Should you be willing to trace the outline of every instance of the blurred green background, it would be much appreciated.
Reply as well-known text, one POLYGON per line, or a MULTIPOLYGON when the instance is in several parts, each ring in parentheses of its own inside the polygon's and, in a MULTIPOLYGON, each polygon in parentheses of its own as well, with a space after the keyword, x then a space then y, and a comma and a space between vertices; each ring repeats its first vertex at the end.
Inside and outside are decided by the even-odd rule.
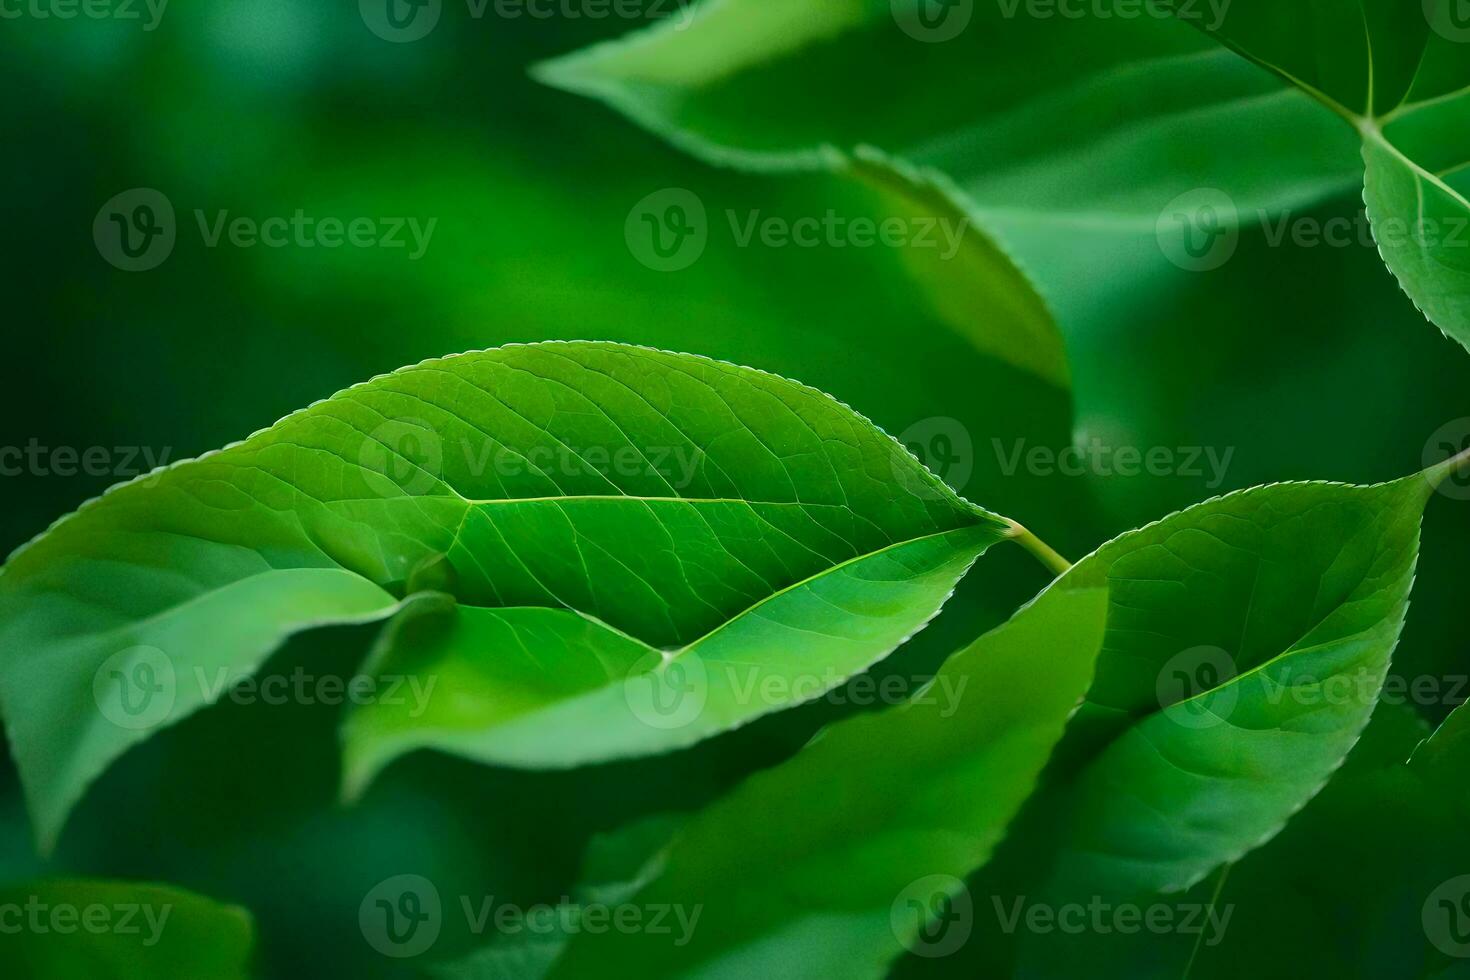
MULTIPOLYGON (((837 176, 752 177, 701 165, 596 104, 536 85, 525 73, 531 63, 643 25, 644 17, 475 17, 464 3, 446 2, 436 28, 413 43, 390 43, 371 31, 356 4, 309 5, 278 0, 194 0, 140 21, 21 17, 0 22, 3 127, 14 149, 0 161, 13 219, 1 246, 13 299, 0 447, 143 447, 176 460, 225 444, 352 383, 428 356, 558 337, 622 340, 716 356, 790 375, 830 392, 896 434, 934 419, 958 420, 971 473, 961 492, 1025 523, 1072 559, 1119 532, 1228 489, 1283 479, 1383 480, 1416 470, 1431 433, 1470 414, 1470 360, 1421 320, 1370 248, 1272 247, 1258 230, 1244 232, 1236 258, 1208 274, 1179 270, 1148 241, 1068 240, 1065 260, 1028 268, 1060 320, 1075 377, 1071 394, 987 359, 934 311, 932 289, 882 250, 746 247, 712 228, 706 252, 688 269, 660 273, 637 261, 623 235, 630 208, 669 186, 691 189, 712 214, 883 216, 884 202, 837 176), (403 249, 206 246, 194 214, 289 218, 298 208, 315 217, 436 220, 421 259, 403 249), (1226 474, 1107 477, 1005 472, 1016 446, 1058 448, 1096 438, 1114 447, 1199 447, 1230 454, 1226 474), (125 273, 99 255, 92 225, 105 201, 138 186, 162 192, 177 211, 177 246, 155 270, 125 273)), ((670 757, 559 774, 508 773, 423 754, 399 763, 355 809, 337 805, 336 713, 324 708, 216 707, 129 754, 85 799, 52 861, 35 857, 13 770, 0 771, 0 883, 66 873, 172 882, 251 909, 259 925, 263 976, 399 976, 409 967, 378 956, 358 932, 357 905, 376 882, 399 873, 425 874, 457 909, 460 894, 530 903, 566 894, 589 836, 645 814, 695 808, 753 770, 784 758, 847 706, 818 702, 670 757)), ((1470 673, 1458 597, 1470 533, 1470 505, 1446 495, 1429 509, 1419 584, 1396 669, 1405 675, 1470 673)), ((1044 573, 1017 549, 987 555, 939 623, 876 670, 915 677, 1045 585, 1044 573)), ((0 547, 14 548, 125 473, 65 476, 33 469, 1 478, 0 547)), ((276 659, 349 674, 374 630, 338 629, 297 638, 276 659)), ((481 943, 450 916, 435 956, 464 952, 481 943)), ((1351 216, 1361 207, 1355 191, 1323 204, 1313 217, 1351 216)), ((1436 719, 1453 705, 1422 706, 1436 719)))

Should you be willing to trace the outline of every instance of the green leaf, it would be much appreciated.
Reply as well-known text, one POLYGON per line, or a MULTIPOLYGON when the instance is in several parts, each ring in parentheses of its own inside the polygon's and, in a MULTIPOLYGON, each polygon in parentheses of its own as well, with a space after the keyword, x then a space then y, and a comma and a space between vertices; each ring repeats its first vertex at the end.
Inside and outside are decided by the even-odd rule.
MULTIPOLYGON (((256 670, 287 634, 317 625, 388 617, 421 592, 453 597, 465 641, 490 640, 443 665, 473 687, 444 693, 444 719, 469 701, 475 722, 506 718, 511 734, 494 757, 511 765, 566 765, 671 748, 822 693, 806 684, 734 703, 712 696, 713 708, 682 727, 639 708, 684 673, 677 650, 697 644, 710 663, 748 661, 756 681, 768 667, 836 683, 883 657, 933 616, 972 561, 1013 526, 958 497, 892 439, 826 395, 765 373, 690 356, 597 342, 510 347, 426 362, 351 388, 231 447, 123 486, 89 504, 12 557, 0 578, 0 698, 39 838, 48 847, 85 786, 127 747, 210 702, 256 670), (797 662, 784 643, 797 636, 813 656, 797 662), (594 713, 558 709, 579 697, 601 707, 594 713), (532 732, 537 717, 553 728, 532 732)), ((444 655, 443 647, 403 648, 397 638, 423 639, 407 622, 389 640, 393 658, 444 655)), ((394 678, 365 679, 388 703, 394 678)))
POLYGON ((856 717, 830 726, 792 760, 753 777, 724 799, 691 819, 662 858, 664 872, 627 900, 643 907, 674 903, 700 918, 686 946, 649 931, 576 935, 550 976, 823 976, 882 977, 889 962, 914 943, 964 875, 986 861, 1031 790, 1088 681, 1103 631, 1103 590, 1052 588, 999 627, 951 658, 921 695, 889 712, 856 717))
POLYGON ((993 238, 980 230, 959 202, 962 196, 947 177, 932 170, 917 168, 870 147, 861 147, 840 171, 859 179, 870 190, 886 220, 906 221, 919 234, 934 223, 946 234, 962 228, 961 246, 955 250, 913 247, 898 250, 896 254, 940 321, 968 342, 975 350, 999 363, 1019 369, 1063 390, 1070 387, 1071 375, 1063 340, 1051 311, 1028 276, 993 238))
POLYGON ((1215 904, 1215 889, 1285 826, 1327 784, 1354 746, 1372 713, 1402 626, 1417 557, 1420 516, 1433 479, 1417 476, 1368 488, 1319 482, 1262 486, 1199 504, 1106 544, 1057 583, 1108 589, 1108 622, 1094 681, 1056 754, 1043 792, 1032 800, 1005 856, 975 884, 990 908, 960 968, 988 975, 1174 977, 1186 975, 1195 939, 1215 945, 1231 903, 1215 904))
POLYGON ((1433 733, 1414 753, 1413 760, 1417 765, 1436 767, 1448 764, 1461 755, 1470 755, 1470 708, 1463 704, 1451 712, 1433 733))
POLYGON ((996 530, 967 528, 896 542, 826 567, 761 599, 682 647, 662 650, 564 609, 451 607, 443 617, 426 616, 397 632, 367 670, 381 676, 437 680, 449 694, 419 703, 403 697, 372 702, 354 713, 346 728, 346 777, 350 796, 389 760, 411 749, 432 747, 488 763, 548 767, 648 754, 692 743, 779 708, 818 696, 900 645, 939 608, 979 552, 996 539, 996 530))
POLYGON ((1382 257, 1417 307, 1449 336, 1470 348, 1470 169, 1470 29, 1459 14, 1459 0, 1324 0, 1312 3, 1278 3, 1273 0, 1235 0, 1218 27, 1208 32, 1222 43, 1274 71, 1349 121, 1362 135, 1367 210, 1382 257))
POLYGON ((1387 485, 1279 484, 1221 497, 1114 540, 1074 566, 1013 620, 950 659, 930 689, 964 693, 949 718, 936 698, 834 725, 791 761, 759 775, 691 822, 665 855, 665 872, 633 899, 641 903, 680 903, 702 909, 701 927, 682 949, 650 934, 574 938, 552 977, 583 977, 637 964, 646 976, 877 976, 906 945, 933 956, 942 942, 963 943, 977 913, 960 880, 985 863, 1051 757, 1055 791, 1036 799, 1061 805, 1054 874, 1043 874, 1044 895, 1132 894, 1183 888, 1273 836, 1337 768, 1365 725, 1402 623, 1429 481, 1415 477, 1387 485), (1218 664, 1225 672, 1197 691, 1176 690, 1175 670, 1218 664), (1345 696, 1322 703, 1345 679, 1362 681, 1345 696))
POLYGON ((1149 903, 1213 907, 1226 928, 1211 927, 1197 933, 1117 935, 1087 948, 1089 968, 1095 975, 1140 978, 1230 978, 1244 976, 1298 976, 1313 973, 1366 980, 1435 977, 1470 950, 1461 940, 1466 920, 1462 900, 1470 891, 1470 843, 1465 834, 1463 743, 1439 738, 1463 724, 1459 710, 1431 741, 1423 742, 1427 729, 1412 708, 1383 702, 1338 775, 1270 843, 1226 869, 1227 874, 1180 895, 1150 897, 1149 903), (1431 754, 1448 766, 1428 765, 1431 754))
POLYGON ((1383 703, 1343 769, 1278 838, 1231 869, 1215 903, 1233 910, 1229 928, 1217 942, 1199 944, 1191 977, 1224 978, 1265 972, 1283 975, 1325 970, 1327 975, 1346 978, 1423 977, 1435 975, 1445 956, 1433 944, 1451 938, 1442 910, 1430 900, 1443 883, 1470 870, 1470 844, 1463 831, 1466 813, 1447 804, 1451 784, 1437 785, 1405 762, 1425 731, 1412 710, 1383 703))
MULTIPOLYGON (((1064 768, 1076 773, 1056 802, 1064 814, 1041 900, 1052 907, 1093 901, 1147 905, 1159 895, 1184 891, 1268 841, 1324 786, 1355 744, 1372 713, 1403 624, 1418 548, 1420 517, 1433 484, 1416 476, 1368 488, 1334 484, 1279 484, 1237 493, 1194 507, 1103 547, 1075 580, 1081 585, 1106 581, 1109 593, 1108 629, 1094 684, 1058 756, 1064 768)), ((1103 961, 1118 933, 1090 931, 1084 934, 1023 936, 1024 975, 1053 976, 1103 961)))
POLYGON ((254 929, 248 912, 170 887, 101 881, 54 880, 0 888, 0 972, 28 980, 73 980, 82 976, 100 980, 248 980, 250 971, 254 929))
POLYGON ((1351 139, 1314 113, 1308 100, 1231 58, 1148 4, 1138 17, 1035 17, 1009 3, 951 4, 940 28, 932 31, 917 18, 923 0, 728 0, 698 4, 691 15, 537 66, 539 80, 604 102, 680 147, 715 163, 763 171, 841 167, 865 145, 939 175, 962 210, 993 231, 1040 223, 1062 236, 1101 226, 1152 237, 1168 201, 1201 187, 1225 187, 1246 215, 1312 203, 1351 186, 1351 139))
POLYGON ((1368 488, 1336 484, 1279 484, 1237 493, 1189 509, 1104 547, 1076 583, 1107 580, 1110 598, 1109 629, 1093 687, 1073 729, 1077 743, 1107 744, 1078 781, 1073 835, 1061 862, 1072 876, 1164 891, 1184 888, 1275 834, 1287 817, 1315 793, 1342 761, 1367 722, 1401 630, 1418 551, 1420 517, 1432 485, 1416 476, 1368 488))

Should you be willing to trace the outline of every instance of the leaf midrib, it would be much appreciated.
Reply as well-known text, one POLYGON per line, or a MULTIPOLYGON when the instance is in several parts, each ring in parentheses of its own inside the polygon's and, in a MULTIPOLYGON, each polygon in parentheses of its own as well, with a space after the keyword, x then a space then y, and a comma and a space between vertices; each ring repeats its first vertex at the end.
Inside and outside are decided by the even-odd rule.
MULTIPOLYGON (((881 555, 892 550, 925 541, 981 528, 981 524, 930 533, 890 543, 882 547, 845 559, 775 591, 730 616, 709 631, 681 646, 669 648, 659 647, 613 626, 594 614, 565 605, 560 607, 545 605, 488 606, 461 604, 464 608, 498 612, 533 610, 561 609, 579 616, 595 625, 654 652, 662 654, 666 663, 676 659, 710 638, 733 623, 769 603, 812 582, 850 566, 881 555)), ((1004 532, 997 528, 997 537, 1004 537, 1004 532)))
MULTIPOLYGON (((1365 140, 1370 140, 1384 148, 1411 170, 1417 181, 1430 184, 1470 212, 1470 200, 1443 180, 1440 176, 1430 171, 1406 154, 1389 140, 1372 120, 1364 120, 1361 129, 1365 140)), ((1418 218, 1421 225, 1424 220, 1422 194, 1421 193, 1418 218)), ((1458 169, 1470 165, 1470 161, 1465 161, 1451 169, 1458 169)))
MULTIPOLYGON (((891 542, 880 548, 858 554, 823 569, 766 596, 727 618, 717 626, 681 647, 667 649, 654 646, 615 627, 593 614, 565 604, 561 606, 485 606, 461 604, 468 608, 502 611, 521 609, 563 609, 651 650, 668 654, 670 659, 682 654, 745 615, 787 593, 840 569, 897 548, 946 535, 984 527, 984 522, 928 533, 891 542)), ((85 638, 123 633, 165 620, 216 594, 248 581, 278 572, 304 570, 341 571, 353 575, 381 589, 381 585, 342 565, 303 566, 299 569, 271 567, 194 594, 176 604, 158 609, 139 619, 121 623, 102 633, 88 633, 85 638)), ((667 498, 626 496, 594 497, 506 499, 487 503, 551 502, 570 500, 605 499, 623 501, 661 501, 699 503, 727 503, 780 506, 822 506, 848 509, 845 504, 802 504, 798 502, 771 502, 730 499, 667 498)), ((997 537, 1005 537, 1004 528, 996 527, 997 537)), ((385 595, 399 604, 404 600, 398 600, 385 590, 385 595)), ((418 496, 399 499, 423 499, 418 496)), ((483 502, 464 501, 475 505, 483 502)))
MULTIPOLYGON (((1385 114, 1377 114, 1373 103, 1375 81, 1372 38, 1366 18, 1366 10, 1360 1, 1359 8, 1364 21, 1364 37, 1368 55, 1367 70, 1368 86, 1365 113, 1356 112, 1279 65, 1245 50, 1232 41, 1215 39, 1224 47, 1284 78, 1353 126, 1365 140, 1371 140, 1387 149, 1419 178, 1430 183, 1470 212, 1470 200, 1394 145, 1383 132, 1382 127, 1427 107, 1452 100, 1470 92, 1470 85, 1415 102, 1408 101, 1419 79, 1431 40, 1426 36, 1417 66, 1405 89, 1403 99, 1385 114)), ((1468 159, 1451 169, 1459 169, 1470 165, 1468 159)))
MULTIPOLYGON (((573 494, 530 497, 466 498, 441 480, 444 486, 452 491, 449 495, 415 494, 407 493, 397 496, 344 497, 328 499, 314 498, 320 505, 329 506, 340 504, 438 500, 462 503, 474 507, 531 503, 558 503, 593 501, 651 503, 681 503, 697 505, 719 505, 782 506, 837 508, 848 512, 857 517, 863 517, 850 504, 812 501, 779 501, 738 498, 715 498, 622 494, 573 494)), ((957 512, 974 516, 989 517, 989 513, 957 496, 953 499, 936 498, 955 507, 957 512)))
POLYGON ((552 495, 535 497, 472 499, 455 494, 459 500, 469 505, 479 507, 483 506, 531 503, 559 503, 595 501, 654 503, 725 504, 765 506, 825 507, 841 509, 860 517, 848 504, 819 502, 751 500, 742 498, 709 498, 620 494, 552 495))
MULTIPOLYGON (((704 634, 679 647, 661 648, 608 623, 594 614, 567 606, 477 606, 455 603, 465 608, 498 613, 518 610, 531 611, 565 611, 576 615, 590 623, 661 657, 661 662, 648 673, 664 669, 670 664, 734 623, 752 614, 763 606, 830 574, 896 549, 924 541, 983 529, 983 524, 978 524, 926 534, 892 543, 832 565, 776 591, 734 614, 704 634)), ((436 732, 441 735, 456 736, 460 731, 448 725, 435 728, 422 727, 421 732, 436 732)), ((501 720, 501 725, 519 721, 545 708, 545 706, 501 720)), ((560 700, 567 700, 592 691, 605 689, 606 684, 598 686, 560 700)), ((1009 536, 1004 529, 996 528, 997 541, 1009 536)), ((619 679, 608 676, 607 684, 615 684, 619 679)))

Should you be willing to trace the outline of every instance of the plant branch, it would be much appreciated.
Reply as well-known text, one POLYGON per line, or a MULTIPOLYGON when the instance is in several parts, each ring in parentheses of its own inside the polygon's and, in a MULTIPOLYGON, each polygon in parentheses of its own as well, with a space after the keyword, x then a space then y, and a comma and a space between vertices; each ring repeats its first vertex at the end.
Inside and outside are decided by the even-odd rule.
POLYGON ((1018 523, 1007 519, 1010 529, 1008 536, 1027 550, 1050 571, 1057 575, 1063 574, 1071 568, 1072 564, 1026 528, 1018 523))

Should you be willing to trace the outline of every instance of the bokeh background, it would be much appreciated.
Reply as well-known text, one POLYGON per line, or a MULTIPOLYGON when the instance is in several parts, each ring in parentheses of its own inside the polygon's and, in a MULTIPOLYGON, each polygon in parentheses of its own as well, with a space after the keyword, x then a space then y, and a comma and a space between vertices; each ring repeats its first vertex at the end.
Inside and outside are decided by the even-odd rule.
MULTIPOLYGON (((1060 321, 1075 379, 1070 394, 990 360, 932 309, 932 287, 882 249, 771 248, 715 233, 693 266, 663 273, 640 262, 624 235, 630 209, 652 192, 684 187, 716 215, 883 215, 888 203, 837 176, 749 176, 700 164, 600 106, 534 83, 528 65, 646 24, 647 15, 593 17, 573 3, 546 17, 506 17, 446 0, 438 25, 422 40, 394 44, 371 31, 356 3, 194 0, 133 20, 21 16, 0 21, 8 233, 0 239, 9 303, 0 447, 107 447, 113 468, 91 476, 32 466, 0 478, 0 544, 7 552, 119 478, 123 446, 178 460, 227 443, 358 380, 441 353, 553 338, 615 339, 721 357, 799 378, 851 404, 892 433, 919 432, 917 446, 973 500, 1020 519, 1074 560, 1114 534, 1221 491, 1283 479, 1384 480, 1418 470, 1430 438, 1470 438, 1470 361, 1415 312, 1369 246, 1301 248, 1247 229, 1231 262, 1205 274, 1178 269, 1156 248, 1083 239, 1063 244, 1069 259, 1027 268, 1060 321), (423 256, 389 248, 208 247, 195 218, 289 216, 299 209, 314 217, 434 220, 423 256), (1224 474, 1114 475, 1005 472, 1016 446, 1059 448, 1097 438, 1112 447, 1210 449, 1230 462, 1224 474), (177 243, 165 262, 146 272, 122 272, 99 253, 92 226, 105 201, 140 186, 165 194, 177 213, 177 243), (954 420, 964 438, 937 446, 934 420, 954 420)), ((12 768, 0 769, 0 884, 66 873, 172 882, 250 908, 259 924, 263 976, 408 976, 408 967, 377 956, 357 929, 357 905, 374 884, 397 873, 426 874, 445 896, 487 896, 527 904, 566 895, 589 837, 643 815, 696 808, 753 770, 784 758, 849 705, 818 702, 670 757, 559 774, 509 773, 424 754, 401 762, 353 809, 337 804, 335 709, 219 706, 131 753, 89 793, 53 859, 36 857, 12 768)), ((1429 508, 1418 588, 1395 669, 1406 676, 1470 674, 1462 601, 1470 506, 1447 493, 1429 508)), ((915 677, 1045 585, 1045 574, 1026 556, 1001 548, 983 561, 939 623, 876 670, 915 677)), ((350 674, 374 630, 336 629, 298 638, 275 661, 350 674)), ((486 939, 448 927, 435 954, 467 952, 486 939)), ((1356 216, 1362 203, 1349 191, 1307 217, 1356 216)), ((1454 704, 1418 706, 1433 721, 1454 704)))

